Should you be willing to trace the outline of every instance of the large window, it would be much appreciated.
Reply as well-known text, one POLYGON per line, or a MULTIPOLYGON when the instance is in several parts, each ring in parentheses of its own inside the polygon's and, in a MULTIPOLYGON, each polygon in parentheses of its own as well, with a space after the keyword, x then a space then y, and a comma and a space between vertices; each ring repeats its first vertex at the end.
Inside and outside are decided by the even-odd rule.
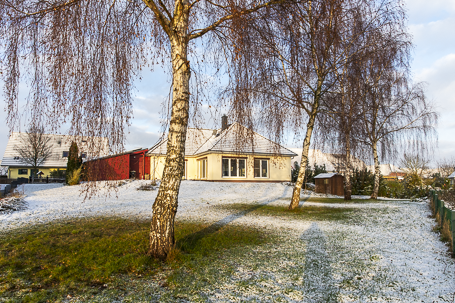
POLYGON ((254 177, 257 178, 267 178, 269 177, 268 172, 268 159, 255 159, 254 162, 254 177))
POLYGON ((202 160, 198 160, 198 173, 199 179, 206 179, 207 177, 207 159, 200 159, 202 160))
POLYGON ((246 159, 232 158, 223 158, 222 161, 222 176, 223 178, 232 177, 238 177, 245 178, 246 176, 246 159))
POLYGON ((21 175, 27 175, 28 173, 28 169, 18 169, 18 174, 21 175))

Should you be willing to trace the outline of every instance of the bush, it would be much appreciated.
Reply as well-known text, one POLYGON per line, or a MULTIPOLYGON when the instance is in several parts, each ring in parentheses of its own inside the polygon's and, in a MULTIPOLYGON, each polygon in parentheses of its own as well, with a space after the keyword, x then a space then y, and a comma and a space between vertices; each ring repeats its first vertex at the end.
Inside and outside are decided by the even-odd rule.
MULTIPOLYGON (((73 184, 69 184, 69 180, 73 178, 75 176, 73 172, 78 170, 81 167, 82 163, 82 158, 79 157, 78 148, 76 143, 72 142, 69 152, 67 165, 66 178, 66 184, 71 185, 75 185, 73 184)), ((81 173, 81 171, 79 170, 77 182, 79 182, 75 184, 79 184, 80 177, 81 173)))
MULTIPOLYGON (((325 164, 320 166, 316 164, 315 163, 314 170, 312 170, 310 166, 307 166, 306 170, 305 171, 305 177, 304 184, 309 183, 315 183, 315 181, 314 177, 321 173, 327 173, 325 164)), ((296 161, 294 162, 294 166, 295 167, 291 168, 291 180, 294 184, 297 181, 298 175, 300 168, 300 164, 296 161)))
POLYGON ((50 172, 50 177, 53 178, 63 178, 61 179, 65 178, 66 180, 66 170, 60 170, 58 169, 50 172))
POLYGON ((80 183, 81 172, 82 168, 80 166, 79 168, 75 170, 68 175, 67 182, 68 185, 73 186, 71 185, 76 185, 80 183))

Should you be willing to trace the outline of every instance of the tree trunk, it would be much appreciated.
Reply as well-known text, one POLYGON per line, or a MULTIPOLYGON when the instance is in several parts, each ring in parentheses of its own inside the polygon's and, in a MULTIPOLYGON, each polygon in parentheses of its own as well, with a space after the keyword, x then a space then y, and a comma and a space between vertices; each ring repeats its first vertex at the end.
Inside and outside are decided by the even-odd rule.
POLYGON ((188 12, 183 12, 179 18, 174 18, 174 22, 173 33, 170 37, 173 74, 173 85, 172 108, 167 147, 167 153, 162 180, 156 199, 153 206, 153 212, 150 235, 149 255, 164 261, 175 244, 174 235, 174 221, 178 205, 178 195, 181 181, 184 171, 184 164, 185 144, 189 112, 189 82, 191 73, 189 62, 187 59, 188 41, 188 12))
POLYGON ((318 106, 317 101, 313 107, 313 108, 307 124, 307 129, 305 138, 303 143, 303 147, 302 154, 298 176, 298 177, 294 186, 293 193, 291 201, 289 208, 291 210, 297 208, 300 202, 300 197, 301 191, 305 178, 306 168, 308 164, 308 157, 312 134, 314 127, 318 106))
POLYGON ((346 162, 345 183, 345 191, 344 200, 351 200, 352 187, 351 180, 351 164, 350 143, 350 137, 347 133, 346 136, 346 162))
POLYGON ((374 158, 375 171, 374 174, 374 186, 373 191, 371 197, 371 199, 377 199, 378 197, 379 185, 380 177, 380 173, 379 160, 377 150, 377 142, 373 142, 372 146, 374 158))

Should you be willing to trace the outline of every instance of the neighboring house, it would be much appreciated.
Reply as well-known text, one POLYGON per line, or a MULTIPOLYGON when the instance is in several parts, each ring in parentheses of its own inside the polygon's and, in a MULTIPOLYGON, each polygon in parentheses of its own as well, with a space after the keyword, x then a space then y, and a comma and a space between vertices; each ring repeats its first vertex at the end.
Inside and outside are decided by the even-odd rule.
MULTIPOLYGON (((341 154, 325 153, 318 149, 310 149, 308 156, 308 164, 313 170, 316 165, 321 166, 325 165, 326 171, 329 172, 333 172, 344 173, 345 169, 345 156, 341 154)), ((351 169, 357 169, 361 170, 368 166, 361 160, 351 155, 351 169)), ((290 148, 291 151, 295 152, 298 156, 292 160, 293 162, 297 161, 299 165, 301 160, 302 148, 290 148)))
MULTIPOLYGON (((70 146, 73 141, 77 143, 81 158, 107 155, 109 151, 108 140, 100 137, 90 141, 87 137, 77 136, 46 134, 51 139, 48 143, 52 145, 52 153, 51 157, 38 167, 42 173, 42 177, 50 176, 51 172, 60 170, 61 171, 66 171, 67 164, 70 146), (96 148, 96 152, 92 151, 96 148)), ((31 175, 32 172, 31 165, 23 162, 15 148, 21 144, 22 144, 21 136, 27 136, 26 133, 13 132, 10 137, 2 160, 2 166, 8 166, 8 178, 13 179, 22 177, 27 178, 31 175)))
POLYGON ((451 185, 455 185, 455 181, 454 183, 455 179, 455 171, 448 177, 450 181, 450 182, 451 185))
MULTIPOLYGON (((215 130, 188 128, 185 146, 185 157, 184 178, 192 180, 244 182, 282 182, 291 180, 291 159, 297 154, 237 123, 227 125, 227 117, 223 116, 222 129, 215 130)), ((167 138, 151 148, 147 154, 150 158, 152 178, 162 179, 167 148, 167 138)))
MULTIPOLYGON (((399 168, 391 164, 380 164, 379 167, 380 172, 384 179, 391 180, 393 179, 398 180, 403 180, 406 175, 406 172, 405 172, 399 168)), ((367 167, 374 173, 375 170, 374 165, 367 167)))
POLYGON ((323 173, 315 176, 315 192, 317 193, 330 194, 334 195, 343 196, 344 194, 344 178, 341 174, 333 173, 323 173))

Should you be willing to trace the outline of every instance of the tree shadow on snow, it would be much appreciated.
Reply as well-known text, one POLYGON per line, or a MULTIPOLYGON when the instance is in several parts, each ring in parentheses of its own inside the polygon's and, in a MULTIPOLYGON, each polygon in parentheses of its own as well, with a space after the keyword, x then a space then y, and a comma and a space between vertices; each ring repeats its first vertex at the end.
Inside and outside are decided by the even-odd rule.
POLYGON ((301 239, 305 242, 307 247, 305 259, 304 274, 303 278, 304 282, 305 302, 337 302, 338 289, 335 287, 331 269, 331 259, 327 251, 327 243, 323 232, 319 227, 317 223, 313 223, 310 228, 301 235, 301 239))
POLYGON ((199 242, 205 237, 218 231, 223 227, 237 219, 238 219, 268 204, 281 199, 286 196, 287 190, 288 192, 288 187, 285 187, 283 194, 280 197, 268 200, 252 206, 251 208, 237 212, 226 217, 197 232, 188 235, 181 239, 177 243, 177 247, 184 246, 191 249, 198 245, 199 242))

